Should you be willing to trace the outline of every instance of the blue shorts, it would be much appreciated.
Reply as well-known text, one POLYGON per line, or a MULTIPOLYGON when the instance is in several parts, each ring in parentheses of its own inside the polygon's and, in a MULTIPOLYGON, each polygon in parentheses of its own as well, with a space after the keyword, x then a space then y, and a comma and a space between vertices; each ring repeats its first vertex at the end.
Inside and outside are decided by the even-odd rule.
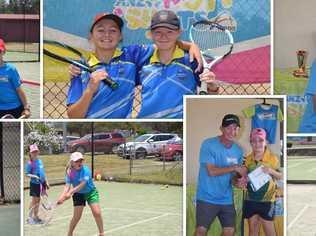
POLYGON ((273 202, 263 202, 255 201, 245 200, 243 209, 244 218, 250 218, 254 215, 258 215, 263 219, 269 221, 273 221, 274 215, 275 203, 273 202))
POLYGON ((14 118, 18 118, 22 116, 22 111, 23 113, 24 109, 23 105, 22 105, 18 107, 13 109, 7 110, 0 110, 0 118, 7 114, 10 114, 14 116, 14 118))

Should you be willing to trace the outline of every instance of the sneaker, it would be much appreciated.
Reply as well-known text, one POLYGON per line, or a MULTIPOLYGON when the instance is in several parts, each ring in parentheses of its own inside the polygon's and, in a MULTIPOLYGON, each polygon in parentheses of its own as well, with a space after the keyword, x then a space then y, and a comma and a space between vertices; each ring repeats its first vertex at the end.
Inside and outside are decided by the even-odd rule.
POLYGON ((35 223, 34 219, 31 217, 30 217, 27 219, 27 223, 31 225, 34 225, 35 223))
POLYGON ((35 224, 44 224, 44 221, 42 219, 38 218, 35 218, 33 219, 35 224))

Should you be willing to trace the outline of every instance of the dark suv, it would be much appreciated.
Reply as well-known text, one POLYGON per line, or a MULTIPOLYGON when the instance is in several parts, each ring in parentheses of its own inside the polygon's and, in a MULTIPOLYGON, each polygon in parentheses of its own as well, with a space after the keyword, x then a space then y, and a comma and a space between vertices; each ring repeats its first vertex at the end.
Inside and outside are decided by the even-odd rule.
MULTIPOLYGON (((112 153, 118 146, 126 141, 122 134, 118 132, 110 132, 106 133, 95 133, 94 136, 94 151, 97 152, 112 153)), ((87 134, 81 138, 67 143, 67 149, 69 152, 73 152, 77 151, 83 153, 87 152, 91 152, 91 134, 87 134)))

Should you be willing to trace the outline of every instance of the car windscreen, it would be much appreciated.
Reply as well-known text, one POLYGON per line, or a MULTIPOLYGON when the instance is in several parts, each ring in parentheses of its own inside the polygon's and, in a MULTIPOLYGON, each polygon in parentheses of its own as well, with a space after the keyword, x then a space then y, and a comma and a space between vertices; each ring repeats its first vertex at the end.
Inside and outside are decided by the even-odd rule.
POLYGON ((150 135, 144 135, 137 137, 135 140, 135 142, 143 142, 149 138, 150 137, 152 136, 150 135))

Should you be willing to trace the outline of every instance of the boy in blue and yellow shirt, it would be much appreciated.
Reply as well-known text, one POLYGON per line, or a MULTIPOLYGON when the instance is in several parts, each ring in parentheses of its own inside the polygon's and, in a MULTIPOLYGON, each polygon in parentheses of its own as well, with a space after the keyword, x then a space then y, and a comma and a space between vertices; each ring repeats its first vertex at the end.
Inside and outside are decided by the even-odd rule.
POLYGON ((180 21, 174 12, 167 10, 160 10, 152 17, 150 29, 151 36, 154 43, 157 47, 151 54, 146 54, 147 58, 143 58, 142 67, 138 73, 139 78, 139 82, 142 86, 142 103, 140 111, 137 118, 175 118, 182 119, 183 115, 183 95, 193 95, 197 93, 197 87, 201 81, 210 82, 215 78, 214 74, 210 72, 203 73, 199 72, 195 73, 197 66, 196 61, 190 62, 188 53, 179 48, 176 43, 181 34, 180 21))

